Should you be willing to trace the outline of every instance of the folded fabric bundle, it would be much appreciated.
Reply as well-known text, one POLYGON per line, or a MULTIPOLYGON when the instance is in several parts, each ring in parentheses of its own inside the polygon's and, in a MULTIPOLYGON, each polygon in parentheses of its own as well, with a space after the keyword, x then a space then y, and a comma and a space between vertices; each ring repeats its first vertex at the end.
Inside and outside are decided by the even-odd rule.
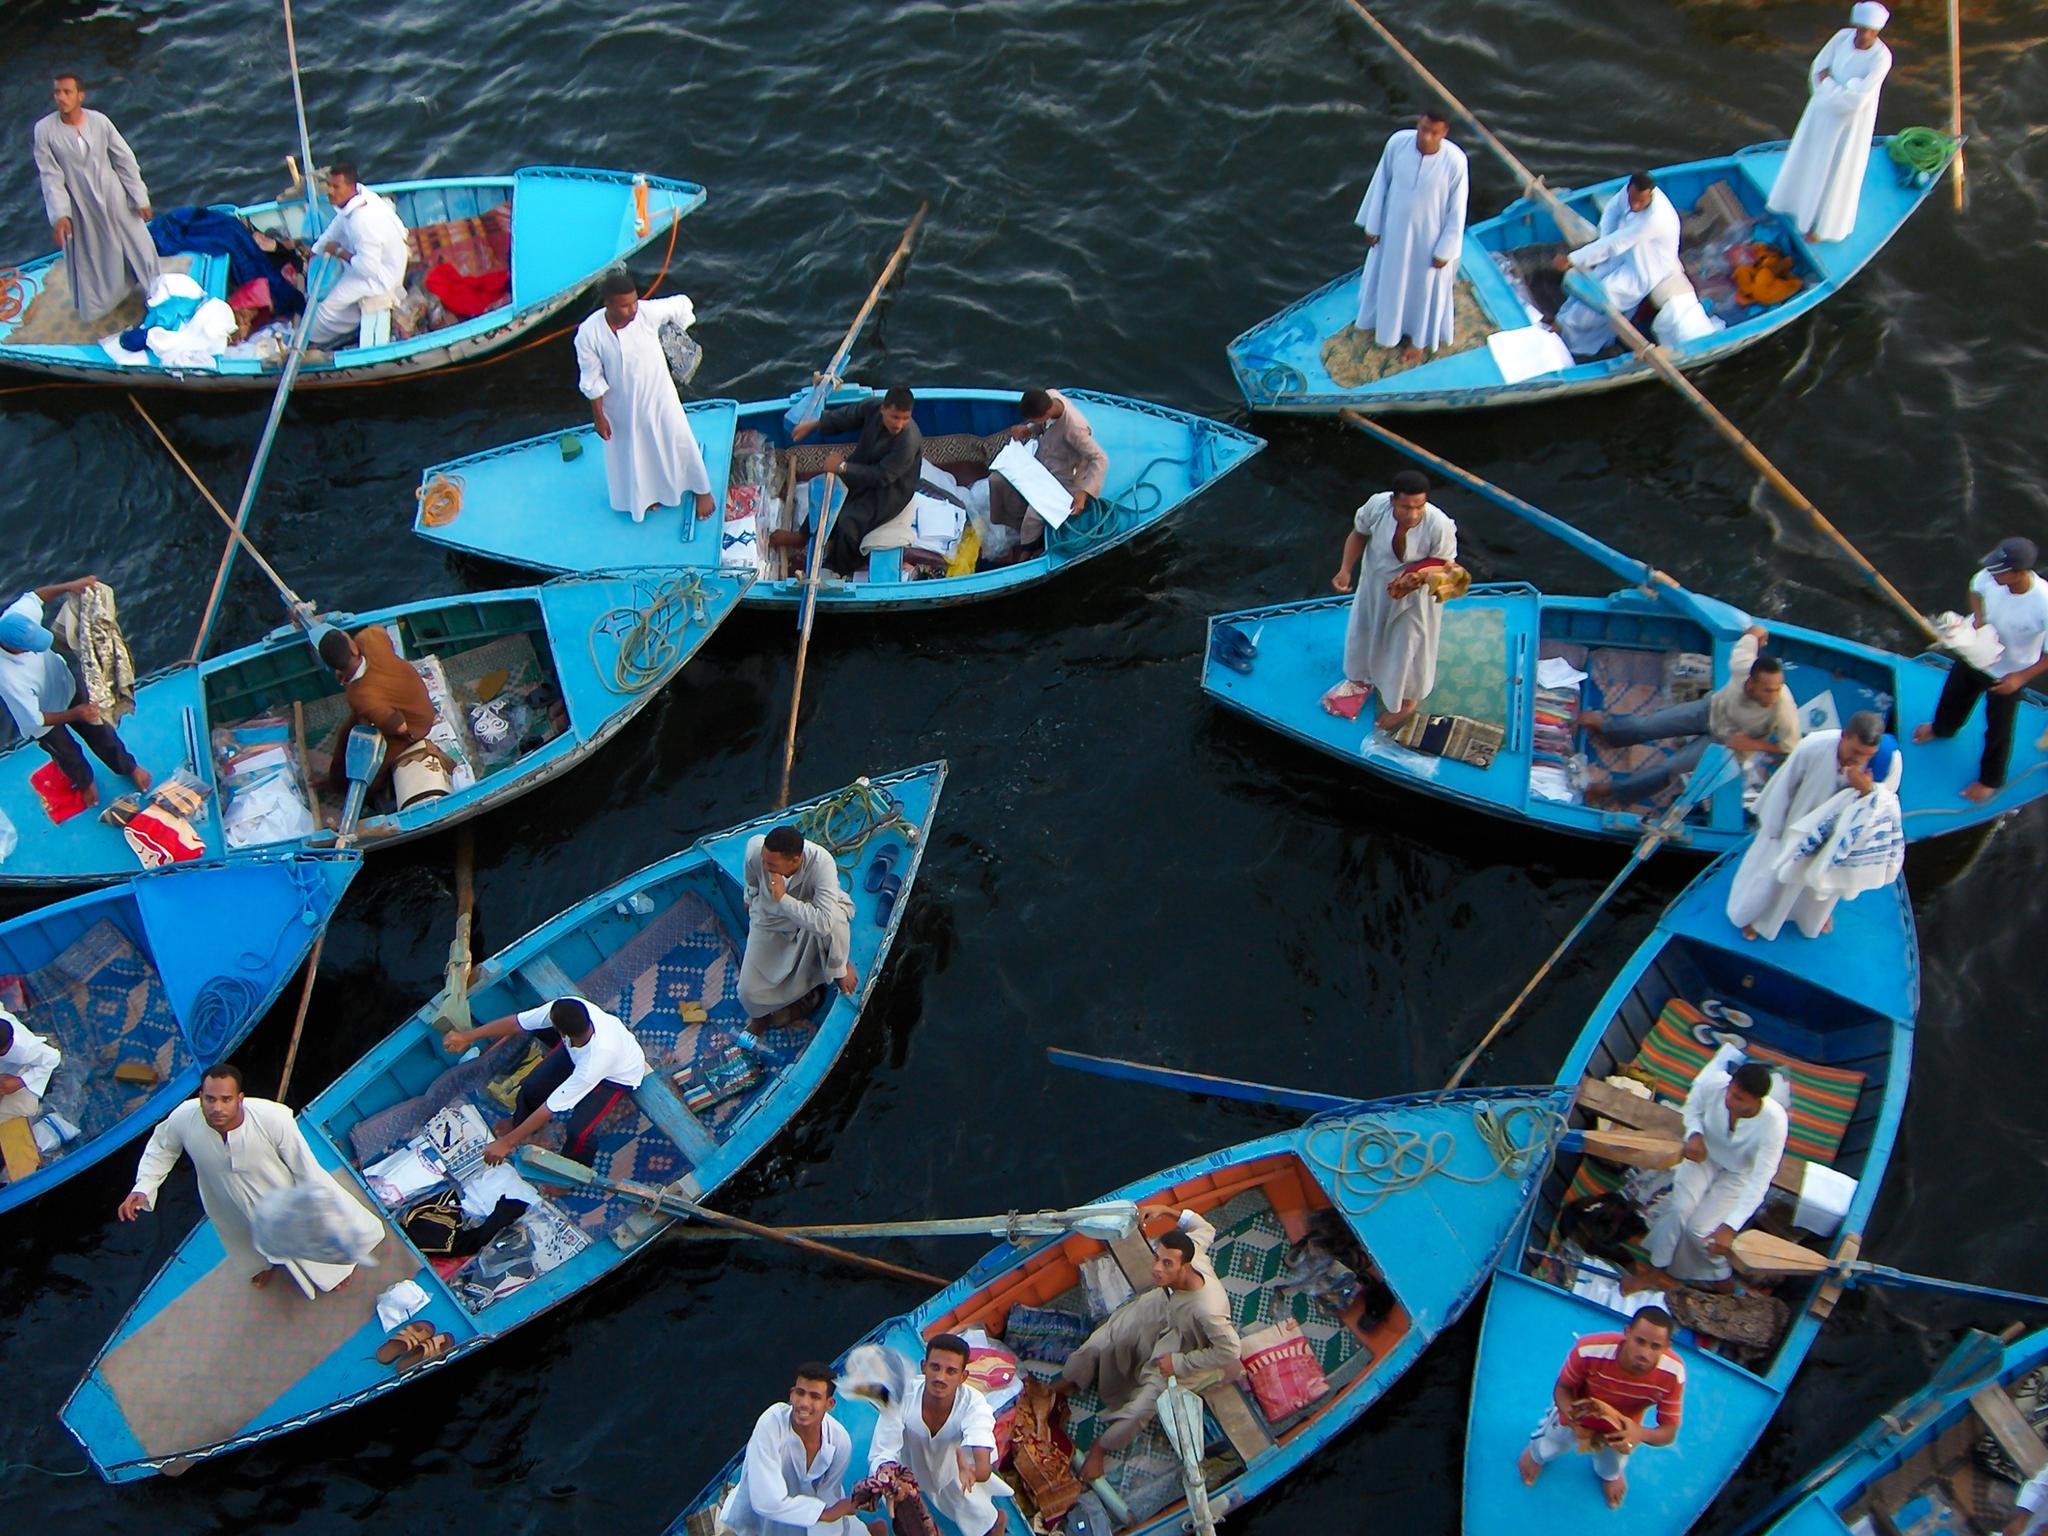
POLYGON ((472 276, 463 273, 450 263, 442 262, 431 268, 425 276, 424 287, 457 319, 474 318, 509 302, 511 281, 509 271, 497 270, 472 276))
POLYGON ((1011 1307, 1004 1325, 1003 1340, 1022 1359, 1062 1366, 1087 1337, 1091 1327, 1085 1317, 1052 1308, 1041 1308, 1018 1304, 1011 1307))
POLYGON ((74 787, 56 762, 50 760, 30 774, 30 783, 51 822, 59 825, 87 808, 84 794, 74 787))

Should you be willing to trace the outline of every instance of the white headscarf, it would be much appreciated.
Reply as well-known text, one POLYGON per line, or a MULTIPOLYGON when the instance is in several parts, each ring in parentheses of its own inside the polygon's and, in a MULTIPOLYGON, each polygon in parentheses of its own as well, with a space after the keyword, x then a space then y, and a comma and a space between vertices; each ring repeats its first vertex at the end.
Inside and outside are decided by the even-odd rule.
POLYGON ((1850 17, 1852 26, 1878 31, 1882 30, 1889 20, 1890 13, 1886 6, 1874 0, 1860 0, 1852 6, 1850 17))

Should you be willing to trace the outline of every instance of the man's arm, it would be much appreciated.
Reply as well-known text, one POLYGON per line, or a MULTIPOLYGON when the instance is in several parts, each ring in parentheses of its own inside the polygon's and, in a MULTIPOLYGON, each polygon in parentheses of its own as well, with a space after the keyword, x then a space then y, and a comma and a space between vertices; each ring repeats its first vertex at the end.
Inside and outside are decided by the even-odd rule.
POLYGON ((885 456, 878 463, 870 464, 842 461, 837 471, 840 477, 849 487, 863 489, 872 488, 897 480, 914 471, 921 452, 921 436, 907 430, 897 435, 885 456))
POLYGON ((119 1219, 132 1222, 141 1213, 153 1209, 156 1195, 163 1181, 183 1153, 182 1139, 173 1117, 168 1117, 154 1129, 141 1157, 131 1192, 118 1208, 119 1219))
POLYGON ((135 155, 120 131, 108 120, 106 124, 108 132, 108 156, 116 175, 136 214, 146 220, 151 216, 150 197, 135 155))
POLYGON ((487 1164, 494 1166, 507 1161, 516 1149, 537 1134, 553 1117, 553 1112, 544 1102, 525 1120, 491 1142, 483 1149, 482 1156, 487 1164))
POLYGON ((1360 561, 1366 549, 1366 538, 1354 527, 1346 536, 1339 567, 1333 576, 1331 584, 1334 590, 1340 593, 1352 592, 1360 561))
POLYGON ((892 1404, 881 1410, 871 1441, 868 1469, 870 1475, 884 1463, 901 1461, 904 1427, 900 1405, 892 1404))
POLYGON ((442 1035, 443 1048, 451 1054, 460 1054, 477 1042, 504 1038, 521 1030, 519 1015, 515 1013, 498 1018, 467 1030, 451 1029, 442 1035))
POLYGON ((98 579, 93 573, 69 581, 33 589, 35 595, 40 602, 47 604, 66 596, 78 593, 95 584, 98 579))

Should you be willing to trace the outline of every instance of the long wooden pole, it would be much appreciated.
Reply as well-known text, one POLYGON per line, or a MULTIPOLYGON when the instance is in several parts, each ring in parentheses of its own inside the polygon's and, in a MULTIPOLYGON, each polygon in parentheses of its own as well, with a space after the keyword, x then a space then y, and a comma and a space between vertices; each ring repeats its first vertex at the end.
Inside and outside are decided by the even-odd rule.
MULTIPOLYGON (((1584 286, 1595 296, 1619 336, 1635 357, 1681 394, 1696 411, 1722 434, 1781 497, 1804 514, 1852 560, 1868 582, 1898 609, 1916 631, 1933 644, 1941 644, 1942 637, 1914 605, 1899 592, 1746 435, 1685 378, 1664 349, 1651 343, 1607 297, 1602 286, 1596 280, 1584 286)), ((1488 133, 1481 134, 1525 184, 1525 188, 1548 207, 1563 231, 1569 221, 1585 227, 1584 221, 1488 133)), ((1356 0, 1346 0, 1434 90, 1442 85, 1356 0)), ((1477 119, 1445 92, 1446 100, 1476 125, 1477 119)))
POLYGON ((324 928, 316 940, 308 959, 306 972, 276 1096, 281 1103, 285 1100, 297 1056, 326 937, 324 928))
POLYGON ((791 705, 786 735, 780 786, 776 809, 786 807, 789 802, 798 719, 806 665, 808 645, 812 630, 826 534, 832 511, 832 498, 837 479, 829 473, 824 476, 822 503, 818 511, 811 547, 802 608, 791 705))
MULTIPOLYGON (((819 406, 839 379, 859 335, 882 295, 907 255, 928 212, 929 202, 922 201, 829 362, 811 399, 806 402, 807 407, 819 406)), ((806 419, 816 416, 817 410, 811 409, 806 419)))
POLYGON ((298 133, 304 167, 307 208, 310 216, 316 191, 313 180, 315 168, 310 146, 307 118, 297 52, 291 4, 291 0, 281 0, 290 74, 296 112, 298 133))
POLYGON ((1965 207, 1965 187, 1962 72, 1960 18, 1960 0, 1947 0, 1947 23, 1951 101, 1951 135, 1956 142, 1953 166, 1953 193, 1955 209, 1959 212, 1965 207))

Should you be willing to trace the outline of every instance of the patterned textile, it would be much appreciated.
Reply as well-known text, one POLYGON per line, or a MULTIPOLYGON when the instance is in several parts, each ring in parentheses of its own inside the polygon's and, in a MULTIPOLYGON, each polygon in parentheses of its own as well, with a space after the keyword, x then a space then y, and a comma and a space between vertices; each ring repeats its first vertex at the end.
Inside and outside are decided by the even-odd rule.
POLYGON ((111 1126, 142 1102, 149 1090, 115 1081, 113 1070, 124 1062, 148 1065, 162 1082, 191 1065, 194 1060, 154 967, 111 920, 102 920, 52 961, 29 976, 27 986, 32 1005, 23 1016, 24 1025, 47 1038, 64 1054, 64 1069, 78 1086, 80 1112, 73 1117, 88 1137, 111 1126))
POLYGON ((1505 732, 1502 726, 1453 715, 1426 714, 1419 707, 1403 725, 1391 734, 1392 741, 1416 751, 1463 762, 1483 769, 1489 767, 1504 741, 1505 732))
POLYGON ((1440 646, 1434 686, 1423 704, 1430 714, 1455 715, 1496 726, 1504 726, 1506 717, 1507 667, 1504 612, 1498 607, 1453 603, 1443 606, 1440 646))
POLYGON ((1362 1349, 1356 1337, 1318 1302, 1305 1295, 1278 1297, 1270 1287, 1284 1269, 1291 1240, 1264 1191, 1253 1189, 1206 1214, 1219 1233, 1210 1255, 1216 1270, 1232 1297, 1234 1319, 1241 1333, 1289 1319, 1297 1322, 1326 1376, 1334 1373, 1362 1349))
POLYGON ((103 583, 96 582, 60 605, 50 625, 57 642, 78 659, 86 698, 99 707, 105 724, 114 725, 135 710, 136 668, 119 624, 114 591, 103 583))
POLYGON ((1297 1323, 1292 1317, 1244 1336, 1242 1361, 1261 1412, 1269 1423, 1277 1424, 1329 1394, 1330 1386, 1297 1323))
POLYGON ((422 225, 408 231, 409 270, 422 270, 446 262, 468 277, 509 270, 511 209, 509 200, 488 210, 483 216, 422 225))
MULTIPOLYGON (((1323 341, 1320 355, 1325 370, 1340 389, 1355 389, 1418 365, 1402 363, 1400 347, 1379 347, 1373 330, 1360 330, 1348 323, 1323 341)), ((1470 283, 1460 276, 1453 283, 1453 342, 1425 356, 1424 362, 1450 356, 1481 346, 1494 327, 1470 283)))
POLYGON ((1002 1331, 1002 1339, 1020 1358, 1062 1366, 1072 1353, 1087 1337, 1090 1327, 1087 1317, 1081 1314, 1017 1304, 1009 1309, 1002 1331))

